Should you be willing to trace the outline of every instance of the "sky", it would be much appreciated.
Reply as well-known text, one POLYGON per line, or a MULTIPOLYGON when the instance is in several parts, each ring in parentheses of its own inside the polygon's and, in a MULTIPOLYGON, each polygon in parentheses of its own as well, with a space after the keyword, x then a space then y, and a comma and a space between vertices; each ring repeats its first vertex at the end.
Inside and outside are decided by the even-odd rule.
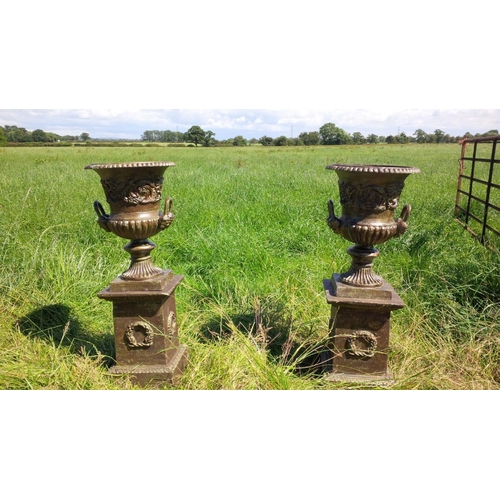
POLYGON ((293 109, 83 109, 0 109, 0 125, 15 125, 31 131, 38 129, 63 135, 79 135, 86 131, 91 138, 110 139, 139 139, 145 130, 168 130, 185 132, 193 125, 199 125, 202 129, 214 131, 216 139, 222 140, 241 135, 248 139, 257 138, 267 135, 274 138, 279 136, 296 137, 302 132, 318 131, 323 124, 332 122, 350 133, 359 132, 366 136, 371 133, 385 136, 402 132, 412 136, 418 128, 432 134, 436 128, 454 136, 466 133, 483 133, 493 129, 500 129, 500 109, 293 109))
POLYGON ((147 8, 139 9, 124 3, 118 11, 114 5, 88 0, 85 9, 69 10, 65 1, 50 0, 30 5, 30 16, 24 16, 23 4, 11 2, 2 13, 10 21, 2 26, 3 41, 16 40, 16 49, 4 51, 0 71, 0 125, 13 125, 71 136, 86 132, 93 138, 139 139, 145 130, 188 130, 193 124, 214 132, 219 140, 242 135, 247 139, 281 135, 297 137, 302 132, 316 131, 330 121, 350 133, 386 135, 402 132, 412 136, 419 127, 430 134, 438 128, 451 135, 482 133, 500 128, 500 95, 491 52, 483 49, 497 45, 496 17, 483 15, 489 8, 498 9, 494 0, 483 0, 482 11, 471 9, 468 2, 457 0, 450 9, 449 4, 422 0, 417 5, 390 0, 346 2, 310 0, 298 9, 283 0, 253 0, 252 5, 228 9, 225 1, 215 0, 209 3, 193 0, 188 9, 181 4, 147 0, 147 8), (59 12, 58 16, 45 16, 48 11, 59 12))

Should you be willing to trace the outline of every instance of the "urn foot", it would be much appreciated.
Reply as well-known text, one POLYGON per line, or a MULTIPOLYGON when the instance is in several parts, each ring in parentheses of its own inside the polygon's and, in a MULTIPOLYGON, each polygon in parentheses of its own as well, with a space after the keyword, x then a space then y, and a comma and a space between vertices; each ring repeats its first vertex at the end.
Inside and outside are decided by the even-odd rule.
POLYGON ((345 284, 358 287, 379 287, 384 284, 384 280, 373 272, 373 260, 380 255, 379 251, 372 247, 366 247, 358 245, 355 245, 347 250, 347 252, 352 258, 352 262, 349 270, 346 272, 340 275, 340 281, 345 284))
POLYGON ((150 254, 155 247, 155 244, 146 239, 147 240, 133 240, 123 247, 131 256, 131 264, 128 270, 121 274, 121 278, 125 280, 140 281, 150 279, 158 276, 162 274, 163 270, 155 266, 152 261, 150 254))

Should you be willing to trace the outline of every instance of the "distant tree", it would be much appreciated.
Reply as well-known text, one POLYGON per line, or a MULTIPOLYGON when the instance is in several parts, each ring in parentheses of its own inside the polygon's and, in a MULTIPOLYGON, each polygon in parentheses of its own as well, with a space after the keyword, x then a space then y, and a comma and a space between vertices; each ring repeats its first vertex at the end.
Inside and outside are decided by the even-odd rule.
POLYGON ((78 140, 78 136, 64 135, 66 136, 61 136, 60 139, 62 141, 76 141, 78 140))
POLYGON ((154 135, 153 131, 145 131, 141 136, 141 140, 147 142, 153 142, 154 140, 154 135))
POLYGON ((435 139, 436 143, 443 143, 444 141, 445 134, 442 130, 438 129, 434 131, 435 139))
POLYGON ((7 141, 7 137, 5 133, 5 131, 3 127, 0 127, 0 144, 5 144, 7 141))
POLYGON ((202 144, 205 138, 205 131, 198 126, 192 126, 186 133, 188 141, 194 143, 197 148, 198 144, 202 144))
POLYGON ((187 142, 187 132, 183 133, 184 132, 176 132, 176 142, 187 142))
POLYGON ((31 133, 22 127, 12 126, 5 125, 5 130, 8 142, 31 142, 31 133))
POLYGON ((276 146, 287 146, 288 144, 288 138, 285 136, 281 136, 275 139, 274 138, 273 145, 276 146))
POLYGON ((163 131, 163 133, 162 142, 166 142, 170 143, 177 142, 177 133, 169 130, 165 130, 167 131, 163 131))
POLYGON ((240 136, 236 136, 232 141, 233 146, 247 146, 248 144, 248 142, 243 136, 239 135, 240 136))
POLYGON ((484 137, 487 137, 499 135, 499 131, 497 129, 493 129, 481 135, 484 137))
POLYGON ((404 144, 409 143, 410 141, 409 137, 403 132, 401 132, 401 133, 395 136, 394 138, 397 143, 404 144))
POLYGON ((46 142, 47 140, 47 135, 44 131, 40 129, 37 129, 32 132, 32 141, 35 142, 46 142))
POLYGON ((255 138, 251 138, 253 139, 250 139, 249 143, 252 145, 258 144, 260 142, 255 138))
POLYGON ((414 132, 413 136, 417 137, 416 138, 416 142, 419 143, 425 143, 427 138, 427 135, 425 131, 421 129, 418 129, 414 132))
POLYGON ((379 142, 379 140, 380 140, 378 136, 374 134, 369 134, 367 137, 367 142, 371 144, 375 144, 379 142))
POLYGON ((326 123, 320 128, 319 132, 321 139, 322 144, 327 145, 333 145, 346 144, 350 142, 350 137, 348 133, 342 129, 338 127, 333 123, 326 123))
POLYGON ((61 136, 60 136, 57 134, 49 132, 47 132, 45 133, 46 137, 45 142, 56 142, 61 140, 61 136))
POLYGON ((316 132, 304 132, 300 133, 298 138, 303 142, 303 144, 307 146, 316 145, 320 144, 321 139, 320 136, 319 132, 315 131, 316 132))
POLYGON ((386 137, 384 136, 379 136, 379 142, 383 143, 386 142, 386 137))
POLYGON ((263 145, 264 146, 270 146, 273 144, 273 140, 271 137, 267 136, 263 136, 259 139, 259 143, 263 145))
POLYGON ((386 143, 388 144, 392 144, 397 142, 394 136, 390 135, 386 137, 386 143))
POLYGON ((18 131, 19 138, 19 142, 30 142, 32 141, 31 132, 28 131, 24 128, 19 128, 18 131))
POLYGON ((165 131, 155 130, 154 133, 155 138, 155 142, 165 142, 165 131))
POLYGON ((90 135, 87 133, 81 133, 79 137, 81 141, 86 141, 90 140, 90 135))
POLYGON ((213 146, 216 142, 215 138, 214 140, 215 133, 209 130, 210 131, 205 132, 202 143, 204 147, 206 147, 213 146))
POLYGON ((352 135, 352 142, 355 144, 363 144, 367 142, 365 138, 362 133, 358 132, 354 132, 352 135))

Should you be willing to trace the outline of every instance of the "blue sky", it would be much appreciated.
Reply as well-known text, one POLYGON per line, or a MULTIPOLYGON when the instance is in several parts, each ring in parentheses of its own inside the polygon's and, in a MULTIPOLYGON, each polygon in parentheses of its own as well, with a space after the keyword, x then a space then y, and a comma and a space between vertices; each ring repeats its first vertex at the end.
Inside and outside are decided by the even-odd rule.
POLYGON ((205 130, 212 130, 219 140, 241 135, 248 139, 265 135, 276 137, 281 135, 297 137, 301 132, 316 131, 325 123, 332 122, 349 132, 374 133, 378 135, 398 134, 398 130, 411 136, 419 127, 430 133, 438 128, 452 135, 460 135, 466 132, 481 133, 500 128, 500 109, 334 109, 328 110, 298 109, 126 109, 0 109, 0 125, 16 125, 30 130, 41 129, 63 135, 78 135, 86 131, 93 138, 139 139, 144 130, 168 130, 185 132, 191 125, 199 125, 205 130))

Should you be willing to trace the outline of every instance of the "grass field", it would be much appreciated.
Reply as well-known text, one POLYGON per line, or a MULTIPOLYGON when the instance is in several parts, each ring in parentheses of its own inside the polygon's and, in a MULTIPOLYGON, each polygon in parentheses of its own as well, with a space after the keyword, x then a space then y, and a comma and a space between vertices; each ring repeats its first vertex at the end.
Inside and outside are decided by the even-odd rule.
POLYGON ((305 357, 322 350, 327 340, 329 313, 321 280, 348 268, 347 242, 327 228, 327 201, 332 197, 339 212, 337 174, 324 169, 328 163, 371 163, 416 166, 422 173, 408 177, 400 202, 413 205, 408 233, 382 245, 374 269, 393 285, 408 307, 392 315, 390 369, 396 381, 392 389, 498 389, 500 381, 500 256, 482 247, 453 219, 460 145, 365 145, 361 146, 253 148, 39 148, 0 148, 0 214, 3 230, 0 236, 0 387, 7 389, 132 389, 127 379, 115 379, 106 372, 114 355, 111 305, 95 295, 128 266, 128 254, 121 248, 127 242, 98 228, 92 204, 98 199, 107 207, 97 174, 83 169, 89 163, 166 160, 178 165, 166 171, 162 196, 172 196, 177 220, 169 229, 152 238, 157 246, 152 256, 156 265, 186 276, 176 293, 180 339, 190 350, 190 362, 176 389, 343 389, 301 369, 305 357), (255 314, 261 310, 265 334, 255 332, 255 314))

